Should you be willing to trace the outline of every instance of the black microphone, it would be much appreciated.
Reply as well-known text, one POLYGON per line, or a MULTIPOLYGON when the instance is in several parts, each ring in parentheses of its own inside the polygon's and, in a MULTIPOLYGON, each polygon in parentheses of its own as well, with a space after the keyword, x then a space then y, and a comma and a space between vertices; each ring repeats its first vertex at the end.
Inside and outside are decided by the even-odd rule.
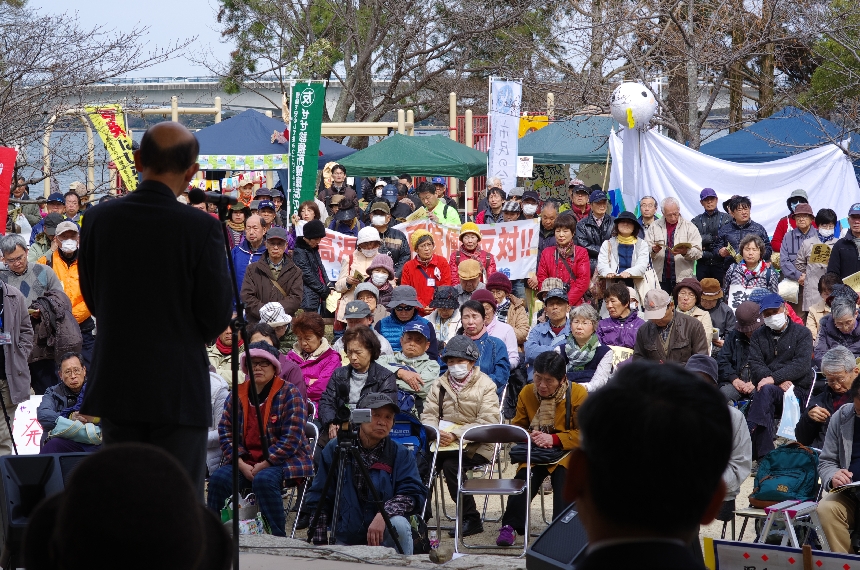
POLYGON ((229 195, 216 192, 205 192, 198 188, 194 188, 188 191, 188 199, 191 204, 199 204, 204 202, 212 204, 224 204, 230 206, 238 202, 237 198, 229 195))

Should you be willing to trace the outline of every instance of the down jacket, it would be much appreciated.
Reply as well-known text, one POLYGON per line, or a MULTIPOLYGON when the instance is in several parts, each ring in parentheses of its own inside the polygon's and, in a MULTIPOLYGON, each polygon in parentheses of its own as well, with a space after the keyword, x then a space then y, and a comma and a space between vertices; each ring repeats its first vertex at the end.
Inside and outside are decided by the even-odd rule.
POLYGON ((603 218, 600 226, 597 225, 593 215, 589 214, 578 222, 576 226, 574 242, 586 250, 589 258, 589 278, 596 268, 598 257, 603 243, 610 238, 614 227, 614 218, 607 213, 603 218))
POLYGON ((795 393, 799 401, 804 401, 813 382, 814 374, 811 364, 813 347, 811 334, 807 328, 789 320, 786 328, 778 338, 774 334, 768 327, 764 326, 755 331, 750 340, 749 362, 751 371, 751 382, 757 385, 763 378, 772 377, 776 386, 790 380, 795 387, 795 393))
MULTIPOLYGON (((500 403, 494 383, 476 364, 460 392, 455 392, 451 386, 448 373, 441 376, 429 393, 421 417, 422 423, 438 429, 440 420, 452 422, 456 427, 447 430, 458 438, 470 427, 493 424, 499 422, 499 411, 500 403), (444 399, 440 400, 440 389, 445 388, 444 399)), ((492 458, 494 448, 493 444, 468 443, 465 447, 466 454, 470 457, 477 453, 488 460, 492 458)))
POLYGON ((58 418, 63 410, 71 407, 75 405, 79 396, 61 382, 48 388, 43 396, 37 411, 37 419, 42 428, 43 432, 40 441, 40 445, 44 443, 50 431, 54 429, 58 418))
POLYGON ((73 317, 69 299, 63 291, 53 290, 47 291, 30 305, 40 310, 41 318, 37 321, 32 321, 34 334, 33 345, 28 362, 50 359, 56 359, 69 352, 80 352, 82 345, 82 336, 80 327, 73 317))
POLYGON ((317 404, 326 389, 333 372, 341 365, 340 355, 330 347, 327 339, 323 338, 319 347, 311 354, 307 360, 303 359, 295 347, 287 354, 287 358, 299 367, 307 387, 306 392, 306 398, 317 404))
POLYGON ((574 253, 573 258, 568 260, 566 264, 557 253, 557 246, 551 246, 544 250, 539 261, 537 271, 537 277, 539 289, 543 284, 546 278, 553 277, 561 279, 568 288, 568 299, 571 306, 577 306, 583 303, 583 297, 589 288, 591 276, 591 268, 589 260, 589 251, 579 246, 574 246, 574 253), (570 265, 570 271, 566 265, 570 265))
POLYGON ((518 345, 521 352, 523 351, 523 346, 528 336, 530 328, 529 316, 524 305, 524 301, 512 295, 508 295, 507 298, 511 303, 504 308, 499 307, 496 316, 499 321, 508 324, 513 328, 516 335, 518 345), (501 313, 507 311, 503 319, 501 313))
POLYGON ((609 317, 599 321, 596 332, 601 343, 610 346, 619 346, 633 349, 635 344, 637 333, 640 327, 647 322, 640 318, 637 310, 631 310, 627 317, 620 319, 609 317))

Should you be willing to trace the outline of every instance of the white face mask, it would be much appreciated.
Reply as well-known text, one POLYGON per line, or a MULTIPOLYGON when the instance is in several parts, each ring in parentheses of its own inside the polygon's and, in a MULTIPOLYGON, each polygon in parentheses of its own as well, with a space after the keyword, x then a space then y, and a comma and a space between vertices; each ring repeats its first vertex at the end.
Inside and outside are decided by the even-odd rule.
POLYGON ((387 272, 374 272, 371 276, 371 281, 375 286, 379 287, 385 284, 388 280, 389 276, 387 272))
POLYGON ((373 249, 362 249, 360 250, 365 257, 373 259, 378 253, 380 248, 375 248, 373 249))
POLYGON ((629 305, 629 309, 632 311, 634 310, 638 310, 638 303, 635 301, 631 301, 629 305))
POLYGON ((532 215, 536 214, 537 210, 537 205, 531 204, 524 204, 522 207, 523 213, 526 215, 532 215))
POLYGON ((469 373, 469 369, 467 364, 453 364, 448 367, 449 375, 457 380, 461 380, 465 378, 469 373))
POLYGON ((374 226, 381 226, 385 225, 385 216, 381 215, 373 215, 375 216, 371 216, 371 224, 374 226))
POLYGON ((66 253, 72 253, 78 249, 78 245, 77 240, 71 239, 61 241, 60 249, 66 253))
POLYGON ((765 325, 771 329, 776 331, 781 330, 785 326, 787 319, 786 313, 778 313, 768 317, 764 317, 764 321, 765 325))
POLYGON ((375 189, 375 193, 376 197, 381 197, 382 195, 382 187, 378 187, 375 189))
POLYGON ((834 230, 824 230, 818 229, 818 233, 821 239, 826 240, 832 238, 834 234, 834 230))

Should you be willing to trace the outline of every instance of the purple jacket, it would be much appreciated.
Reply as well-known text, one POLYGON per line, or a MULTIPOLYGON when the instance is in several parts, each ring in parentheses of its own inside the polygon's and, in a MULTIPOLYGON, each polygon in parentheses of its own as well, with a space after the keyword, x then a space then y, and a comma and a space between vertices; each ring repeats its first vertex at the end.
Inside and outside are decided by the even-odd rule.
POLYGON ((300 368, 307 386, 307 399, 318 405, 321 396, 325 390, 332 373, 341 366, 341 356, 326 345, 325 350, 317 351, 317 355, 305 361, 295 350, 291 350, 286 357, 300 368))
POLYGON ((610 317, 601 320, 598 324, 597 331, 596 331, 598 338, 602 344, 613 346, 620 346, 632 349, 634 346, 638 329, 646 322, 640 318, 637 310, 632 310, 626 318, 622 319, 617 319, 610 317))

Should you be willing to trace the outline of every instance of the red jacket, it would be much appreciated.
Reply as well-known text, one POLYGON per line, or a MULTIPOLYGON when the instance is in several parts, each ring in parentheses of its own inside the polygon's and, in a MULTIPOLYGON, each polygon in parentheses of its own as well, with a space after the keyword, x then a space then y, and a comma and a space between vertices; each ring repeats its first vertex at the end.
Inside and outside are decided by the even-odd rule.
POLYGON ((568 296, 571 306, 576 306, 582 304, 584 295, 589 288, 591 275, 588 251, 580 246, 574 246, 574 260, 568 261, 575 277, 573 279, 565 264, 556 253, 557 246, 549 246, 543 252, 538 263, 537 274, 538 284, 540 290, 545 279, 551 277, 559 278, 569 286, 568 296))
POLYGON ((456 287, 460 282, 458 271, 458 263, 468 259, 472 259, 478 261, 482 268, 481 282, 485 282, 484 272, 487 278, 497 271, 495 258, 492 254, 483 250, 479 247, 472 253, 467 252, 462 246, 458 249, 450 254, 449 265, 451 269, 452 285, 456 287))
POLYGON ((418 300, 425 308, 418 311, 423 317, 434 310, 428 307, 433 298, 435 288, 439 286, 450 286, 452 282, 450 265, 442 256, 434 254, 429 263, 425 266, 419 263, 417 256, 408 261, 404 266, 401 277, 401 285, 409 285, 416 289, 418 300), (433 281, 428 285, 428 278, 433 281))

